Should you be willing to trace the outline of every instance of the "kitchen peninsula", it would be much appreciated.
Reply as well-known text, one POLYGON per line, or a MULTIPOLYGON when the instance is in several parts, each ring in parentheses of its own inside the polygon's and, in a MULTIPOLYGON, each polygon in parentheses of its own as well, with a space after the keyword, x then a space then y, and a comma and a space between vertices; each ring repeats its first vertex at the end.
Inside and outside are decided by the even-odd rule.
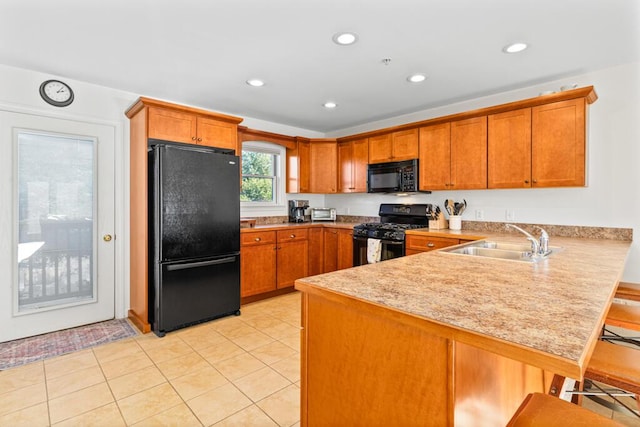
MULTIPOLYGON (((453 425, 504 426, 526 395, 534 391, 548 392, 553 374, 581 380, 625 264, 631 241, 565 238, 555 237, 550 244, 563 248, 549 258, 533 263, 504 260, 434 251, 297 280, 295 287, 302 292, 302 353, 301 398, 302 426, 338 425, 367 426, 453 425)), ((522 244, 521 236, 485 234, 490 240, 522 244)))

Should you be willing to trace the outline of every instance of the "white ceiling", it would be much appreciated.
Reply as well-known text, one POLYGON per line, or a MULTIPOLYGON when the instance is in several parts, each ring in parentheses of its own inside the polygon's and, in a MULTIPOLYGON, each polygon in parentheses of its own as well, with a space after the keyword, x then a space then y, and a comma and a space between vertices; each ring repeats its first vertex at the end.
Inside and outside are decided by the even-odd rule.
POLYGON ((635 61, 640 59, 640 1, 634 0, 110 0, 0 0, 0 63, 101 85, 161 99, 322 132, 330 132, 377 120, 635 61), (334 44, 331 37, 338 31, 354 31, 360 36, 357 44, 345 47, 334 44), (507 55, 500 50, 513 41, 526 41, 531 47, 521 54, 507 55), (430 75, 422 84, 409 84, 405 78, 416 71, 430 75), (244 83, 248 78, 264 78, 266 86, 254 89, 244 83), (339 103, 335 110, 326 110, 321 105, 328 99, 339 103), (382 64, 384 58, 392 59, 389 65, 382 64))

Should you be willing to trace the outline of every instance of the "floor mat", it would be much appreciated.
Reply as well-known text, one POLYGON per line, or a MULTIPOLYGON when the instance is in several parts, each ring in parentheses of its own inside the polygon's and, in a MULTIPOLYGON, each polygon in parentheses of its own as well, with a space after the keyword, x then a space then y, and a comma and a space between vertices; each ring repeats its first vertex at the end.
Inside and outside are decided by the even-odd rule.
POLYGON ((119 340, 136 335, 137 331, 125 318, 106 321, 36 336, 7 342, 0 344, 0 370, 3 370, 33 362, 119 340))

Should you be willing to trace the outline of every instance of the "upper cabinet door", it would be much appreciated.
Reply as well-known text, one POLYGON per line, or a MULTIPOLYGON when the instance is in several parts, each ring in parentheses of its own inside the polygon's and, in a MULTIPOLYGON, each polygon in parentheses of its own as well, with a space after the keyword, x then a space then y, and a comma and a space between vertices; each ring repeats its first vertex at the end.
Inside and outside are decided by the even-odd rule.
POLYGON ((310 145, 310 193, 337 193, 337 142, 324 142, 313 141, 310 145))
POLYGON ((220 148, 232 149, 237 152, 238 145, 237 126, 236 124, 229 123, 204 117, 197 117, 197 143, 208 146, 220 148))
POLYGON ((533 107, 532 112, 532 185, 536 187, 585 186, 585 98, 579 98, 572 100, 564 101, 533 107))
POLYGON ((372 137, 369 138, 369 145, 368 149, 369 151, 368 157, 369 159, 369 163, 379 163, 392 161, 392 137, 391 133, 387 133, 389 134, 385 134, 372 137))
POLYGON ((310 141, 299 141, 298 144, 299 166, 299 193, 307 193, 311 192, 310 186, 311 166, 311 158, 310 141))
POLYGON ((444 190, 449 189, 451 180, 450 173, 451 146, 450 144, 451 124, 447 122, 442 124, 423 127, 419 131, 419 188, 424 191, 435 190, 444 190))
POLYGON ((148 137, 151 138, 184 143, 197 143, 197 121, 195 115, 156 107, 149 107, 148 112, 148 137))
POLYGON ((411 129, 409 130, 392 132, 392 155, 393 161, 399 161, 404 160, 417 159, 419 154, 419 129, 411 129))
POLYGON ((353 144, 349 142, 338 143, 338 192, 343 193, 348 193, 354 191, 353 178, 353 165, 352 161, 353 157, 353 144))
POLYGON ((368 138, 347 142, 338 143, 338 170, 339 174, 338 181, 338 192, 344 193, 367 192, 368 147, 368 138))
POLYGON ((363 139, 352 141, 353 148, 352 153, 352 158, 353 188, 354 186, 353 192, 367 192, 367 184, 368 164, 369 142, 367 138, 363 139))
POLYGON ((463 189, 487 189, 487 116, 483 116, 470 119, 452 122, 451 127, 451 185, 450 189, 456 190, 463 189))
POLYGON ((531 187, 531 108, 517 110, 488 116, 488 188, 526 188, 531 187))

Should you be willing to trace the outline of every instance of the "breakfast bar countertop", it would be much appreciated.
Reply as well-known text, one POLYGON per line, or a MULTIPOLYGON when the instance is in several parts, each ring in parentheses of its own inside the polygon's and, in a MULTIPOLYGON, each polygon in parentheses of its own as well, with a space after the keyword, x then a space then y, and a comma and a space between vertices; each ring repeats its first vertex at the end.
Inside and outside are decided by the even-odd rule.
MULTIPOLYGON (((552 237, 550 246, 562 249, 548 258, 534 263, 498 259, 433 251, 300 279, 296 283, 296 289, 310 293, 332 293, 354 300, 373 304, 423 321, 454 339, 573 378, 581 378, 623 271, 631 241, 552 237)), ((528 243, 523 236, 514 234, 484 233, 473 232, 468 238, 484 237, 488 240, 524 244, 528 243)))

